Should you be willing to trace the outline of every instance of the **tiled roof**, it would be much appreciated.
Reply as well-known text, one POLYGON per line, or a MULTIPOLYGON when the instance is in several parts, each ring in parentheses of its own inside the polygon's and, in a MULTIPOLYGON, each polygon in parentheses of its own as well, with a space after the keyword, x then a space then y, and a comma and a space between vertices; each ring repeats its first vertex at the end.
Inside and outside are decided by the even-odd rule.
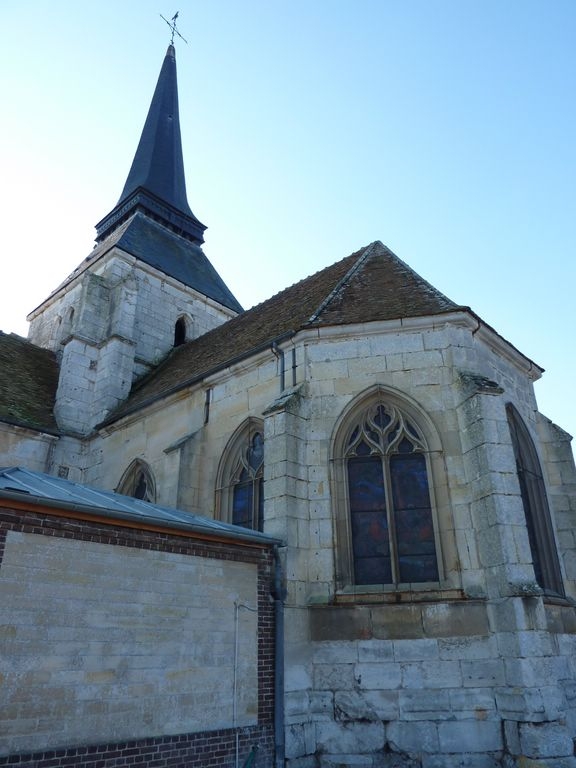
POLYGON ((424 280, 381 243, 377 241, 277 294, 270 299, 236 317, 201 337, 173 350, 154 372, 136 384, 129 398, 106 422, 112 421, 219 369, 270 344, 276 339, 307 327, 349 324, 439 314, 455 310, 459 307, 424 280))
POLYGON ((54 353, 36 346, 16 334, 5 334, 0 331, 0 421, 6 422, 42 431, 57 433, 58 429, 53 413, 53 409, 58 380, 58 365, 54 353))

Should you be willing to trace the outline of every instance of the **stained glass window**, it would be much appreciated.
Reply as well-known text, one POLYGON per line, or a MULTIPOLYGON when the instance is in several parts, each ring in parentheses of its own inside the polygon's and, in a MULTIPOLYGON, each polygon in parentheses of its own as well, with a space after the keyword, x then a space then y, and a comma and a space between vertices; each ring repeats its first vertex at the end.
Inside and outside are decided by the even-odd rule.
POLYGON ((140 460, 135 460, 129 467, 124 474, 117 488, 117 492, 127 496, 150 502, 155 502, 156 493, 154 479, 150 469, 144 461, 140 460))
POLYGON ((354 582, 365 585, 433 582, 439 579, 433 520, 424 441, 417 429, 398 408, 380 403, 369 407, 350 430, 346 450, 347 481, 354 582))
POLYGON ((526 426, 514 406, 509 403, 506 407, 507 415, 512 441, 520 490, 526 521, 528 535, 536 582, 546 594, 564 596, 564 589, 544 481, 536 449, 526 426))
POLYGON ((244 527, 262 530, 263 522, 263 478, 264 444, 261 432, 257 432, 248 437, 249 441, 239 449, 232 475, 232 492, 231 496, 232 512, 231 517, 233 523, 244 527))

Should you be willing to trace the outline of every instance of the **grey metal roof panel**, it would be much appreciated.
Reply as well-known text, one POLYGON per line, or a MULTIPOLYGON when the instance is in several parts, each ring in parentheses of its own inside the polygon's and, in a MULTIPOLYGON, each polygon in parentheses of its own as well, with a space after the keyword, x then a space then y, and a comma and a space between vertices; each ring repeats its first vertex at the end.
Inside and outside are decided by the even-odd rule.
POLYGON ((127 520, 144 524, 165 526, 179 530, 222 536, 233 539, 251 541, 269 545, 281 543, 278 540, 259 532, 197 515, 180 510, 147 502, 110 491, 101 490, 60 478, 18 467, 0 467, 0 498, 28 500, 33 503, 96 514, 116 520, 127 520))

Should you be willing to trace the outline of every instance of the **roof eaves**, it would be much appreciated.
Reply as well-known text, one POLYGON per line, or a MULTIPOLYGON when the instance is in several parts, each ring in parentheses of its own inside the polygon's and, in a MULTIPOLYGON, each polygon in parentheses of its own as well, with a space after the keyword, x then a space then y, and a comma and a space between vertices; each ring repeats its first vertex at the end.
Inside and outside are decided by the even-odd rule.
POLYGON ((16 419, 12 419, 8 417, 0 415, 0 422, 12 426, 33 431, 55 437, 59 437, 63 434, 60 431, 53 428, 16 419))

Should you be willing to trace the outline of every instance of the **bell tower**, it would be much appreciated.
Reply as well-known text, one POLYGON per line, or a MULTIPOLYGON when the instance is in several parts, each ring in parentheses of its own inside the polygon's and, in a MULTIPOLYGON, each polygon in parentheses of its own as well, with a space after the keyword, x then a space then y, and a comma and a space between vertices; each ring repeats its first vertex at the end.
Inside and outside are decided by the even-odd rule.
POLYGON ((207 332, 243 310, 202 250, 205 227, 193 213, 187 199, 179 114, 175 50, 171 42, 166 52, 139 143, 121 195, 113 209, 96 225, 96 246, 79 267, 30 315, 29 341, 57 352, 62 364, 54 414, 62 430, 85 436, 126 398, 135 379, 153 369, 174 347, 207 332))

